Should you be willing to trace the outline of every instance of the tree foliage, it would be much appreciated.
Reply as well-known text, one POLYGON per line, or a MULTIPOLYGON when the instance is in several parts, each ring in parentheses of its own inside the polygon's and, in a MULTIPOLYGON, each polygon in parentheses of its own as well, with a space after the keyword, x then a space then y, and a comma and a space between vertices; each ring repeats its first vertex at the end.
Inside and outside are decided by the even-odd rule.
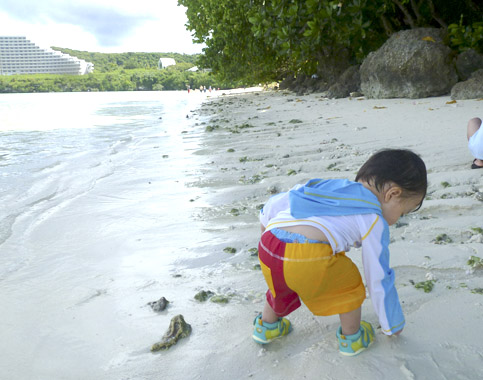
POLYGON ((67 49, 62 49, 63 52, 94 63, 95 68, 93 73, 85 75, 62 75, 48 74, 0 76, 0 93, 58 92, 101 91, 140 91, 163 90, 186 90, 188 84, 193 89, 203 86, 217 88, 231 88, 240 86, 242 82, 221 80, 216 78, 209 72, 200 71, 196 72, 187 71, 195 65, 196 57, 192 55, 149 53, 131 53, 113 54, 84 52, 67 49), (174 58, 178 64, 160 70, 156 69, 160 56, 174 58))
POLYGON ((469 42, 473 48, 481 49, 481 36, 478 31, 483 9, 482 3, 472 0, 343 0, 338 1, 324 0, 178 0, 179 4, 187 7, 188 27, 194 34, 195 42, 206 43, 204 54, 199 57, 199 65, 210 68, 223 78, 263 81, 282 78, 288 73, 293 74, 301 71, 307 74, 313 74, 325 55, 344 49, 348 50, 354 62, 361 62, 368 53, 379 48, 391 34, 400 30, 419 27, 435 27, 447 29, 450 24, 450 38, 448 42, 452 47, 459 43, 465 48, 469 42))
POLYGON ((103 53, 74 50, 66 48, 52 47, 52 49, 84 60, 93 63, 96 72, 105 72, 114 71, 118 69, 156 69, 158 66, 158 62, 161 57, 166 58, 174 58, 177 64, 187 64, 187 69, 196 65, 196 60, 198 55, 191 55, 175 53, 138 53, 134 52, 122 53, 103 53))
POLYGON ((256 38, 251 31, 252 25, 249 20, 260 7, 261 1, 257 0, 233 1, 221 0, 179 0, 178 3, 187 7, 187 13, 188 21, 187 28, 194 33, 194 41, 198 43, 204 43, 208 46, 204 50, 204 54, 199 57, 198 63, 201 67, 210 68, 222 79, 231 79, 244 80, 251 83, 260 79, 275 78, 278 72, 284 69, 285 60, 283 56, 277 54, 273 47, 262 38, 256 38))
POLYGON ((102 91, 140 91, 163 90, 186 90, 188 84, 193 89, 203 86, 217 88, 224 88, 231 87, 238 83, 225 83, 216 79, 209 72, 191 72, 171 66, 164 70, 150 69, 119 70, 103 73, 93 73, 85 75, 55 75, 51 74, 19 75, 0 76, 0 93, 59 92, 102 91))

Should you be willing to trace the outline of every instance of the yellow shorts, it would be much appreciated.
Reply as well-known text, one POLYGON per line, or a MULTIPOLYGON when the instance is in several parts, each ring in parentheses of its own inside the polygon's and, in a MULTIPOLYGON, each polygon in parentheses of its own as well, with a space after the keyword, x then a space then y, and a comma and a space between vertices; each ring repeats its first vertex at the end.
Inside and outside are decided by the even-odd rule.
POLYGON ((350 312, 361 306, 365 298, 365 288, 357 266, 342 252, 334 254, 329 244, 319 243, 287 243, 280 240, 269 231, 263 234, 259 244, 259 258, 263 274, 268 285, 267 300, 277 315, 284 316, 289 314, 300 306, 300 298, 314 315, 324 316, 350 312))

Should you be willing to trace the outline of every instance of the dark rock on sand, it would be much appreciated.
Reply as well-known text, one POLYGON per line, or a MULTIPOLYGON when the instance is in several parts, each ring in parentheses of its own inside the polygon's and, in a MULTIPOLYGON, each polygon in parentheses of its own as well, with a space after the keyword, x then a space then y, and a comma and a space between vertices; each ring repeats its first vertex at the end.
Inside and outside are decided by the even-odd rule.
POLYGON ((350 66, 351 58, 347 49, 340 47, 325 47, 319 54, 317 61, 318 61, 318 65, 316 71, 313 75, 307 75, 299 73, 296 76, 292 75, 287 76, 280 84, 280 89, 288 89, 295 92, 300 95, 307 93, 327 91, 350 66))
POLYGON ((156 301, 150 302, 148 304, 154 311, 159 312, 164 311, 169 303, 169 302, 165 297, 161 297, 160 299, 156 301))
POLYGON ((177 315, 171 319, 170 325, 167 332, 166 332, 161 341, 152 345, 151 350, 153 352, 161 350, 165 350, 169 348, 173 345, 177 343, 179 339, 187 337, 191 334, 192 329, 190 325, 186 323, 182 315, 177 315))
POLYGON ((344 98, 349 96, 353 92, 359 92, 361 83, 359 69, 359 65, 353 65, 348 68, 338 79, 336 83, 331 86, 330 87, 327 93, 327 98, 344 98))
POLYGON ((208 290, 208 291, 203 290, 199 292, 193 297, 198 301, 201 302, 203 302, 214 296, 216 294, 213 292, 208 290))
POLYGON ((412 98, 420 98, 450 94, 451 89, 456 83, 458 78, 454 64, 452 60, 451 49, 443 43, 443 30, 434 28, 417 28, 409 30, 400 31, 394 34, 376 51, 369 54, 360 67, 361 89, 365 96, 369 98, 393 98, 397 97, 412 98))
POLYGON ((455 63, 457 72, 460 80, 465 81, 470 78, 471 74, 478 70, 483 69, 483 54, 480 54, 473 49, 469 49, 459 54, 457 58, 455 63))
POLYGON ((451 90, 451 98, 455 100, 470 99, 474 99, 483 98, 483 68, 471 74, 470 78, 465 81, 457 83, 451 90))

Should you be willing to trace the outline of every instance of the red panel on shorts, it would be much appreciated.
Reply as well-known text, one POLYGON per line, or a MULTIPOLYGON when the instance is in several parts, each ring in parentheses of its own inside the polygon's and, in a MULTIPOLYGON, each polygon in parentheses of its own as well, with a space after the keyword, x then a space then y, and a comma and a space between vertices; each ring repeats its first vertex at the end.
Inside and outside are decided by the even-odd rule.
MULTIPOLYGON (((278 316, 286 316, 301 306, 301 303, 298 294, 289 288, 285 282, 284 273, 284 263, 285 243, 276 238, 269 230, 262 235, 259 245, 259 260, 271 270, 271 278, 275 293, 275 297, 269 289, 266 294, 267 301, 278 316)), ((269 278, 265 280, 269 283, 269 278)))

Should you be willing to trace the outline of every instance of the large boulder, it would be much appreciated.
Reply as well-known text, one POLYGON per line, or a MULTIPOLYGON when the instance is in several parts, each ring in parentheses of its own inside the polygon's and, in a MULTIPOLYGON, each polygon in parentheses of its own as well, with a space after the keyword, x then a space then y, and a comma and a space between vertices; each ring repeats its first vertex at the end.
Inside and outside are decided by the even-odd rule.
POLYGON ((458 79, 457 73, 451 58, 451 49, 443 44, 443 30, 432 28, 418 28, 398 32, 394 34, 376 51, 369 54, 363 62, 360 69, 361 89, 365 96, 371 98, 421 98, 448 94, 458 79))
POLYGON ((457 83, 451 90, 451 98, 455 100, 474 99, 483 98, 483 68, 472 73, 469 79, 465 81, 457 83))

